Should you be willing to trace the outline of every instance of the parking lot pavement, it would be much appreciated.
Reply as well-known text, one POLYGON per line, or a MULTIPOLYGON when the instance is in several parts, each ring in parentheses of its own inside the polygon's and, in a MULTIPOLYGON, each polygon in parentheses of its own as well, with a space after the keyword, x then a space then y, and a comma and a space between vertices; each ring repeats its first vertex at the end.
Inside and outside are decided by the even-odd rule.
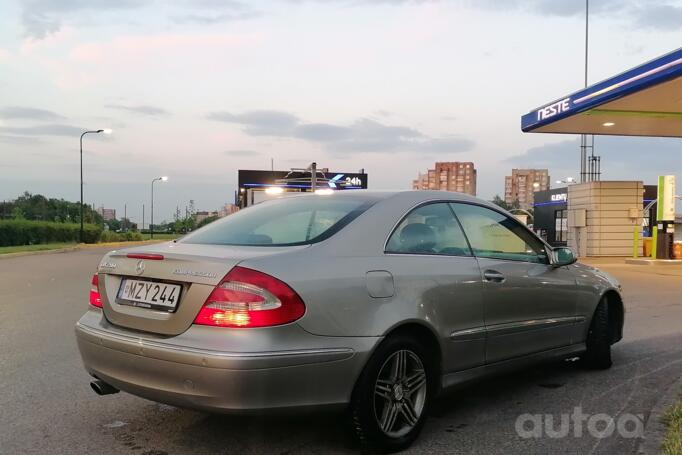
MULTIPOLYGON (((335 415, 296 416, 265 418, 216 416, 157 404, 123 393, 100 397, 91 391, 74 342, 73 325, 86 308, 90 277, 104 250, 86 250, 67 253, 0 260, 0 453, 80 454, 101 453, 153 455, 195 453, 351 453, 356 450, 340 418, 335 415)), ((552 415, 558 430, 561 417, 575 414, 576 409, 588 417, 603 413, 619 422, 631 415, 645 420, 659 398, 682 373, 682 270, 627 265, 616 262, 597 264, 622 281, 626 303, 626 327, 623 341, 613 348, 614 367, 606 371, 585 371, 572 362, 554 362, 509 375, 498 377, 440 397, 418 442, 408 453, 490 454, 571 453, 620 454, 635 453, 640 440, 615 434, 602 440, 593 436, 583 422, 579 438, 574 424, 566 437, 551 437, 543 426, 538 437, 520 437, 516 428, 520 417, 552 415)))

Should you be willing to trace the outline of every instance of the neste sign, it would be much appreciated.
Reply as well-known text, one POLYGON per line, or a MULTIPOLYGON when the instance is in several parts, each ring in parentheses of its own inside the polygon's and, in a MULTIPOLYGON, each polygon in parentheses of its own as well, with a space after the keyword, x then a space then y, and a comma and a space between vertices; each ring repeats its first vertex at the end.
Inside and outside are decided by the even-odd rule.
POLYGON ((570 97, 561 100, 549 105, 542 108, 537 111, 537 120, 542 120, 550 118, 558 114, 568 111, 570 108, 570 97))

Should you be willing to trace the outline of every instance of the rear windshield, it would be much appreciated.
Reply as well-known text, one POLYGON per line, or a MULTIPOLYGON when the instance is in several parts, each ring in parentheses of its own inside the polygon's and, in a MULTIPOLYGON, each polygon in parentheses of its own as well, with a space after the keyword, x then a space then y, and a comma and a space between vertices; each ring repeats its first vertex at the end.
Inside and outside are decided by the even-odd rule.
POLYGON ((243 210, 214 222, 183 238, 181 243, 202 244, 260 246, 285 246, 309 244, 320 241, 331 236, 372 205, 375 201, 369 201, 365 198, 312 196, 313 195, 278 199, 264 202, 243 210))

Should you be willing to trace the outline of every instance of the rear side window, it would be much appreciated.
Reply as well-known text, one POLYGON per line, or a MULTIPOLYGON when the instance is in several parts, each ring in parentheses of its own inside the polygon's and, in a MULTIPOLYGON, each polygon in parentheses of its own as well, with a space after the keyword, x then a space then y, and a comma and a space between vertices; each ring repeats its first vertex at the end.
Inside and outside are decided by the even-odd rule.
POLYGON ((392 253, 434 254, 438 255, 471 256, 471 252, 461 228, 452 211, 447 203, 433 203, 415 208, 401 222, 391 236, 387 244, 386 252, 392 253))
POLYGON ((466 233, 467 237, 476 256, 481 257, 521 261, 546 264, 548 260, 544 247, 541 241, 535 237, 516 220, 498 212, 484 207, 468 204, 456 203, 452 206, 466 233))
POLYGON ((240 211, 221 220, 214 222, 182 239, 181 243, 258 246, 280 246, 299 245, 313 243, 329 237, 370 207, 374 203, 365 198, 312 196, 303 196, 278 199, 265 202, 240 211))

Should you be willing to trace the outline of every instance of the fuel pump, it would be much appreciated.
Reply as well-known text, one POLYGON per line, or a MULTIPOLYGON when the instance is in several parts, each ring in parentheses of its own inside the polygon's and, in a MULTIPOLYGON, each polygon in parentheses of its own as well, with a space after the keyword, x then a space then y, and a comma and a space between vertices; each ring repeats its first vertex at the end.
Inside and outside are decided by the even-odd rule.
POLYGON ((671 175, 659 176, 658 183, 657 214, 657 224, 654 233, 654 246, 653 257, 657 259, 673 259, 674 230, 675 210, 676 199, 675 194, 676 187, 675 180, 675 176, 671 175))

